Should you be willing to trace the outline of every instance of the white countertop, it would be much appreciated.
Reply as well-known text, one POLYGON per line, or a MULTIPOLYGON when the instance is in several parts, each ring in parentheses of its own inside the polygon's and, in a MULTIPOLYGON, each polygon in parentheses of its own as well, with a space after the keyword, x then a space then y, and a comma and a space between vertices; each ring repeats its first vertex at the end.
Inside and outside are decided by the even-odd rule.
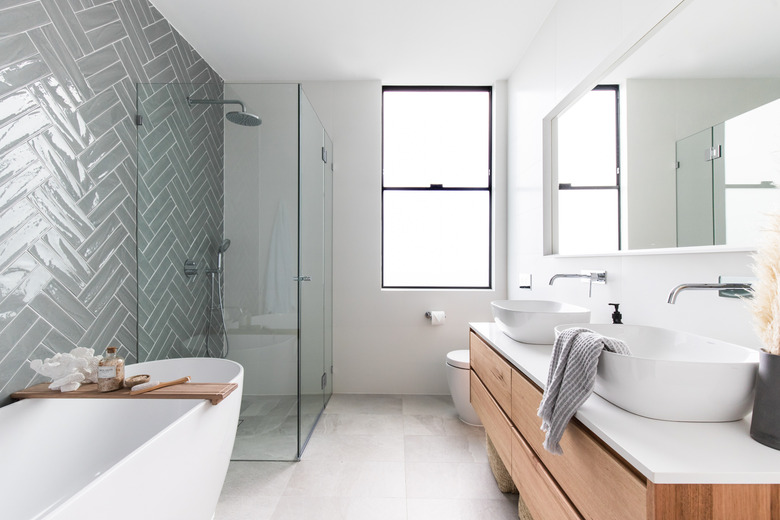
MULTIPOLYGON (((754 441, 749 435, 750 415, 740 421, 724 423, 693 423, 671 422, 645 418, 626 411, 593 394, 578 410, 575 417, 651 481, 657 484, 679 483, 780 484, 780 452, 754 441)), ((511 363, 540 387, 545 389, 552 346, 524 344, 513 340, 501 332, 494 323, 470 323, 472 329, 511 363)))

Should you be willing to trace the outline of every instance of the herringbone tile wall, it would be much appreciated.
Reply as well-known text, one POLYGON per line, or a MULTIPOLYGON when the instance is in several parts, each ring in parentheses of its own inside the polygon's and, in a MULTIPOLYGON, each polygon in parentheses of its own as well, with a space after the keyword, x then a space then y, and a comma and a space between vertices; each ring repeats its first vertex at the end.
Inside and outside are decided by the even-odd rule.
POLYGON ((147 0, 0 0, 0 404, 6 404, 10 393, 35 381, 26 360, 47 357, 80 345, 102 351, 110 344, 119 345, 121 354, 132 361, 136 356, 136 126, 136 83, 221 83, 221 79, 147 0))
MULTIPOLYGON (((223 229, 223 142, 223 107, 215 105, 187 105, 187 95, 199 99, 223 99, 223 84, 154 84, 138 86, 139 110, 144 119, 139 129, 138 208, 138 343, 140 360, 205 355, 211 281, 205 269, 216 267, 217 249, 221 241, 223 229), (197 263, 198 274, 190 279, 184 275, 183 264, 188 259, 197 263)), ((218 334, 211 334, 212 356, 221 352, 222 339, 218 334)))

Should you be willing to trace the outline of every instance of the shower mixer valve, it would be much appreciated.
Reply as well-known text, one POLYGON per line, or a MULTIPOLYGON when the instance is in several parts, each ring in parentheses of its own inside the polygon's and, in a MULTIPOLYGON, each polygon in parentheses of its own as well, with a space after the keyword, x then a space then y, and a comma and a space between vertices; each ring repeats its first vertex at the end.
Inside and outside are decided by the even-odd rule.
POLYGON ((183 270, 185 275, 188 279, 192 279, 194 277, 198 275, 198 270, 197 263, 191 260, 187 259, 184 263, 183 270))

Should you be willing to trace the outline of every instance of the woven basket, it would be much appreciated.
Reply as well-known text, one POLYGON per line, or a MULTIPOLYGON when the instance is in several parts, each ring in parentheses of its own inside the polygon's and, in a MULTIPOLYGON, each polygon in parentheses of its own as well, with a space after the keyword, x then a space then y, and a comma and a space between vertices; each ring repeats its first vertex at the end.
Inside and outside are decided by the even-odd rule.
POLYGON ((534 520, 524 501, 522 495, 518 495, 518 516, 520 520, 534 520))
POLYGON ((518 494, 518 514, 519 520, 534 520, 524 501, 521 495, 519 495, 516 487, 506 467, 500 458, 490 438, 486 434, 486 445, 488 461, 495 479, 501 492, 506 493, 518 494))
POLYGON ((512 480, 509 472, 499 456, 489 436, 486 435, 486 444, 488 460, 490 466, 495 479, 498 485, 499 490, 504 493, 518 493, 517 489, 512 480))

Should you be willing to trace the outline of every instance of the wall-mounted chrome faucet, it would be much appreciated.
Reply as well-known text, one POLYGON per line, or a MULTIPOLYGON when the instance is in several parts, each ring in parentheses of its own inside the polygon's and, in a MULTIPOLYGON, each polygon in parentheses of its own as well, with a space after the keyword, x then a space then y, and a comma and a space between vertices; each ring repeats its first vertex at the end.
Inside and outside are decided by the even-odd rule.
POLYGON ((747 281, 743 282, 735 282, 721 281, 725 278, 720 277, 718 283, 686 283, 676 286, 669 294, 667 303, 674 304, 679 293, 686 290, 718 290, 721 297, 744 297, 751 298, 753 291, 752 282, 747 281))
POLYGON ((552 276, 549 282, 549 285, 553 285, 554 281, 559 278, 572 278, 589 279, 589 292, 588 296, 591 297, 592 293, 592 286, 594 283, 601 284, 606 284, 607 278, 607 271, 582 271, 582 274, 556 274, 552 276))

